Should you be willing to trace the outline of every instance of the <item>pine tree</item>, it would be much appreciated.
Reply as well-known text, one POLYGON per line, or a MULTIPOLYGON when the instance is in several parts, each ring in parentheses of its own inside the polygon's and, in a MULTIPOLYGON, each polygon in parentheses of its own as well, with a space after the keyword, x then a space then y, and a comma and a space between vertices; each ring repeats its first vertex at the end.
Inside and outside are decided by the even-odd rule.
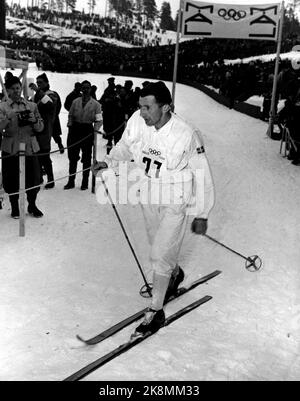
POLYGON ((295 38, 300 35, 300 26, 299 19, 296 17, 297 13, 297 9, 300 5, 300 0, 297 1, 295 0, 286 5, 284 18, 283 31, 283 39, 290 38, 295 38))
POLYGON ((142 24, 142 23, 144 12, 143 0, 135 0, 135 9, 137 13, 137 19, 140 25, 142 24))
POLYGON ((171 15, 171 8, 169 3, 167 2, 163 2, 162 4, 160 16, 160 28, 163 30, 175 30, 175 24, 173 19, 171 15))
POLYGON ((56 5, 53 7, 57 8, 61 13, 64 9, 64 0, 56 0, 56 5))
POLYGON ((130 17, 132 16, 132 1, 130 0, 109 0, 110 8, 116 12, 117 16, 123 18, 127 16, 130 17))
POLYGON ((157 8, 155 0, 143 0, 144 10, 145 13, 147 17, 147 22, 150 21, 154 21, 158 14, 157 8))

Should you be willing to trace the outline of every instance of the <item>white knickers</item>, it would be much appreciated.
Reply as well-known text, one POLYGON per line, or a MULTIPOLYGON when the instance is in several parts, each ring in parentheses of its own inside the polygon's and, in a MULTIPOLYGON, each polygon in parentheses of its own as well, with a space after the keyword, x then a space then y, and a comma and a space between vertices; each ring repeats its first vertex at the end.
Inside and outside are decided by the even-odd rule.
MULTIPOLYGON (((189 183, 179 183, 173 184, 172 190, 175 190, 177 199, 181 198, 181 202, 176 204, 160 202, 155 203, 151 201, 151 192, 153 196, 153 187, 151 191, 151 184, 146 190, 148 193, 148 203, 141 203, 143 213, 149 242, 151 246, 150 257, 151 264, 154 271, 164 275, 171 275, 172 271, 175 269, 186 229, 187 219, 186 207, 192 196, 192 182, 189 183)), ((141 188, 141 191, 145 190, 145 188, 141 188)))

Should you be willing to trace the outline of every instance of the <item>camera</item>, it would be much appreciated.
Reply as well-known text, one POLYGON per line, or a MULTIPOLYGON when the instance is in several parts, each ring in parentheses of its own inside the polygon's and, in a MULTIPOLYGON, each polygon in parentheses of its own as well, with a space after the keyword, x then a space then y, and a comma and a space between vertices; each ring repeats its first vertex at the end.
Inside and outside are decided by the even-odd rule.
POLYGON ((18 125, 21 127, 33 124, 29 121, 30 115, 30 110, 23 110, 25 111, 20 111, 18 114, 18 125))

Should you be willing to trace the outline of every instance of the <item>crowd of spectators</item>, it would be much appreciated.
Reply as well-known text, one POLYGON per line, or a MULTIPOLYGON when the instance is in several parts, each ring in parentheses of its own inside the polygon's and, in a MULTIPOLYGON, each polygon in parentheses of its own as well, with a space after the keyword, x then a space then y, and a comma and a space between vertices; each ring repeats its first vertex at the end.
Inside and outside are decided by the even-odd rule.
MULTIPOLYGON (((173 74, 174 52, 174 45, 140 48, 123 48, 100 41, 96 43, 88 43, 84 42, 58 46, 57 42, 41 40, 34 38, 20 38, 11 32, 9 34, 10 45, 11 49, 22 49, 36 61, 38 68, 55 72, 83 72, 110 73, 116 75, 139 76, 172 81, 173 74)), ((258 60, 247 63, 226 64, 224 60, 231 58, 245 57, 263 52, 274 52, 274 44, 266 44, 259 42, 255 48, 256 52, 252 51, 252 45, 241 40, 241 50, 233 41, 223 41, 194 40, 181 43, 179 51, 179 60, 177 77, 179 82, 189 81, 213 87, 217 91, 233 101, 242 101, 253 95, 261 95, 270 91, 272 82, 272 75, 274 71, 274 61, 266 62, 258 60)), ((281 66, 289 62, 282 61, 281 66)))
MULTIPOLYGON (((43 213, 37 207, 35 203, 40 188, 29 189, 41 185, 44 181, 43 176, 47 175, 47 182, 43 188, 52 189, 55 185, 51 157, 51 137, 58 145, 60 153, 64 154, 64 148, 60 139, 61 129, 59 118, 62 103, 58 93, 50 89, 50 85, 47 75, 43 73, 37 77, 36 84, 31 83, 30 88, 35 95, 29 99, 21 96, 22 84, 19 78, 7 71, 4 78, 3 96, 0 102, 0 158, 4 190, 8 193, 11 206, 11 217, 16 219, 20 217, 19 202, 19 160, 18 153, 20 141, 26 141, 26 186, 29 205, 27 211, 35 217, 42 217, 43 213)), ((132 80, 126 80, 124 86, 119 83, 114 84, 116 78, 112 77, 108 79, 108 86, 98 100, 96 96, 97 87, 88 81, 76 82, 73 91, 68 94, 63 104, 68 113, 68 133, 67 144, 69 164, 69 176, 68 183, 64 186, 65 190, 74 188, 78 161, 81 160, 83 169, 82 176, 81 190, 88 189, 94 134, 94 130, 98 133, 100 129, 107 142, 107 153, 121 138, 127 121, 138 108, 139 95, 141 88, 137 87, 133 88, 132 80)), ((147 85, 145 80, 143 87, 147 85)))
MULTIPOLYGON (((226 60, 238 59, 265 54, 275 53, 276 44, 271 41, 257 41, 216 39, 196 39, 180 43, 179 50, 177 78, 178 82, 189 82, 213 87, 216 91, 228 98, 231 106, 236 102, 243 101, 254 95, 264 96, 265 100, 263 118, 267 119, 269 115, 269 106, 272 87, 274 68, 274 61, 266 62, 259 60, 243 63, 228 64, 226 60)), ((141 47, 121 47, 105 42, 100 38, 90 41, 72 39, 67 41, 61 40, 54 40, 48 37, 36 38, 18 36, 13 31, 9 31, 7 37, 11 48, 19 52, 27 52, 27 56, 34 58, 39 69, 61 72, 83 72, 110 73, 115 75, 140 76, 164 80, 172 80, 175 46, 171 45, 161 45, 141 47)), ((23 8, 15 5, 7 10, 10 15, 34 21, 41 21, 73 28, 82 31, 96 27, 100 30, 103 36, 109 37, 119 22, 115 19, 102 18, 98 15, 91 15, 78 12, 68 13, 62 13, 34 8, 23 8)), ((283 42, 281 52, 290 51, 295 44, 299 43, 296 36, 287 36, 283 42)), ((119 30, 120 37, 124 42, 128 39, 125 32, 119 30)), ((284 70, 289 62, 281 61, 280 70, 284 70)), ((134 32, 129 26, 129 31, 134 32)))
POLYGON ((137 24, 134 19, 126 17, 125 19, 112 17, 102 17, 97 14, 86 14, 83 12, 73 11, 72 13, 38 8, 38 7, 21 8, 17 3, 11 6, 7 5, 7 16, 28 20, 36 23, 49 24, 59 26, 63 28, 72 29, 76 30, 78 33, 91 35, 104 38, 115 39, 136 46, 156 46, 160 44, 162 36, 158 35, 161 31, 157 26, 156 33, 146 31, 154 26, 148 22, 141 25, 137 24))
MULTIPOLYGON (((161 46, 158 42, 154 46, 136 47, 121 47, 107 43, 100 39, 87 42, 83 40, 54 40, 48 37, 33 38, 28 35, 21 37, 10 29, 7 33, 7 55, 11 58, 19 58, 35 61, 39 69, 57 72, 84 72, 109 73, 116 75, 139 76, 171 81, 173 77, 174 45, 161 46)), ((227 59, 238 59, 275 52, 274 42, 235 40, 203 40, 197 39, 181 43, 179 49, 177 81, 208 86, 228 99, 231 108, 237 102, 242 102, 254 95, 263 96, 264 100, 262 114, 262 118, 267 121, 269 116, 274 73, 274 61, 264 62, 258 59, 247 63, 227 63, 227 59)), ((132 113, 138 106, 138 89, 132 91, 132 81, 128 80, 124 86, 114 84, 114 77, 112 82, 99 100, 102 107, 104 124, 103 130, 108 140, 108 151, 120 138, 127 120, 132 113)), ((280 97, 287 99, 283 111, 278 113, 279 123, 289 128, 292 146, 289 153, 289 159, 296 165, 300 165, 300 141, 298 131, 300 99, 299 72, 292 70, 290 60, 281 60, 276 105, 280 97)), ((22 18, 72 27, 82 33, 96 34, 100 38, 120 35, 120 40, 131 40, 126 33, 126 28, 117 25, 117 21, 75 13, 69 22, 65 14, 61 20, 58 13, 15 7, 9 10, 10 14, 22 18)), ((296 38, 286 39, 283 44, 281 52, 290 51, 294 45, 299 43, 296 38)), ((49 188, 53 188, 53 173, 46 170, 49 188)), ((17 202, 11 216, 18 216, 17 202)), ((37 218, 43 215, 38 209, 34 209, 37 218)), ((133 31, 128 27, 128 34, 131 35, 133 31)), ((49 146, 43 153, 50 153, 49 146)), ((88 185, 82 185, 82 189, 86 189, 88 185)))

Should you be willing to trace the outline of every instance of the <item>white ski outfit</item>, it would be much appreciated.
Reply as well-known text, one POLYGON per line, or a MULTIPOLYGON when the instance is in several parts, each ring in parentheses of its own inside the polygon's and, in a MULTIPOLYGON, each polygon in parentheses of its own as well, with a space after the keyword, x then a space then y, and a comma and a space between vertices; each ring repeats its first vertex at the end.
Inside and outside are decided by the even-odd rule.
POLYGON ((214 187, 200 132, 172 112, 170 120, 158 130, 153 126, 147 126, 138 109, 130 118, 121 139, 105 159, 109 167, 113 165, 113 160, 122 161, 130 161, 134 159, 135 164, 143 171, 143 177, 140 181, 140 199, 151 249, 150 258, 153 271, 169 278, 176 266, 186 227, 190 202, 194 194, 196 200, 203 198, 203 202, 197 202, 193 213, 195 217, 207 219, 214 202, 214 187))

